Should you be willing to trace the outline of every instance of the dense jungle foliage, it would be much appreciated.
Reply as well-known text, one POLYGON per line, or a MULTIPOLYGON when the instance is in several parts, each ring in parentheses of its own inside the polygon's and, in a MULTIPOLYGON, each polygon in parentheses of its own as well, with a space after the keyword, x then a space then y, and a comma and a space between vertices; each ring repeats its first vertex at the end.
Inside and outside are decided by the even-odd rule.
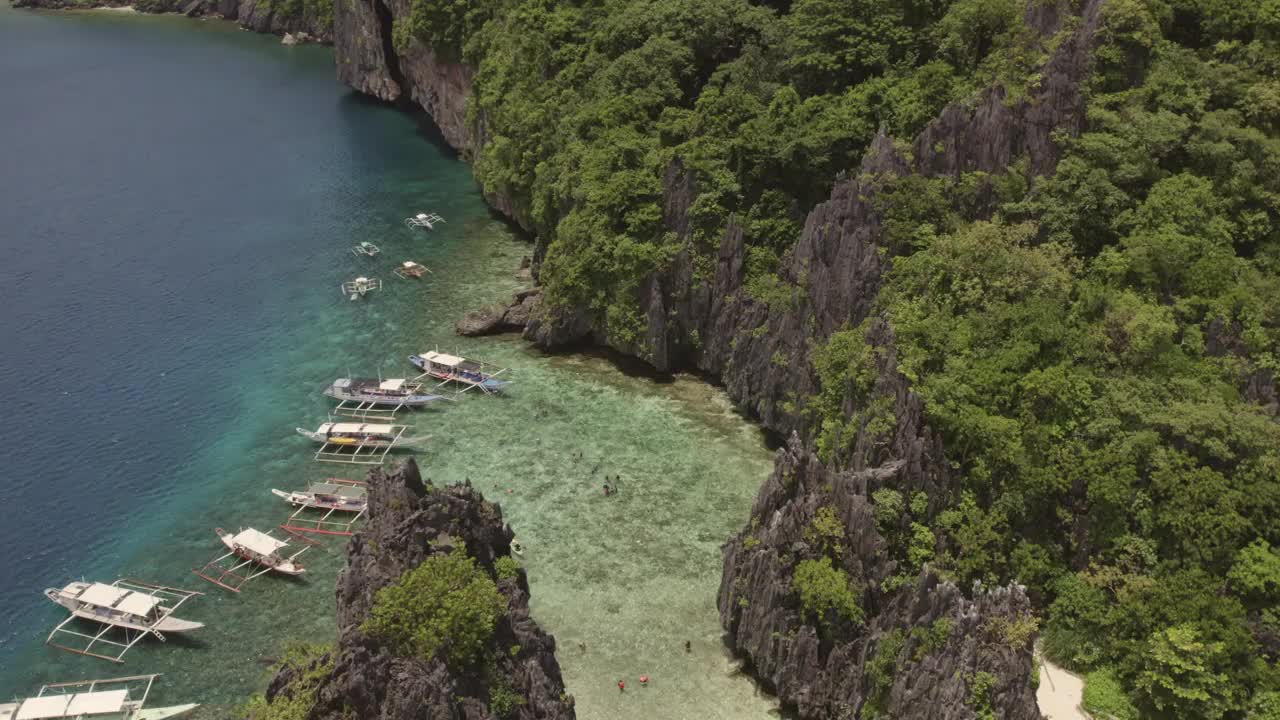
MULTIPOLYGON (((1041 607, 1048 654, 1096 679, 1093 702, 1120 718, 1280 718, 1280 423, 1264 402, 1280 353, 1280 0, 1105 0, 1087 93, 1087 129, 1080 137, 1059 136, 1063 158, 1050 178, 1028 178, 1020 161, 1001 177, 902 178, 880 196, 892 266, 876 307, 894 330, 897 367, 924 401, 929 422, 941 432, 961 491, 941 514, 892 492, 877 494, 877 516, 900 562, 902 584, 925 562, 962 583, 1023 582, 1041 607)), ((548 245, 540 275, 549 301, 591 307, 624 340, 644 327, 631 295, 645 273, 668 262, 684 245, 661 224, 662 177, 673 158, 693 172, 698 187, 687 243, 705 271, 730 214, 745 227, 753 292, 767 296, 779 258, 794 244, 804 216, 859 159, 878 130, 906 141, 946 105, 1001 82, 1013 103, 1039 81, 1038 69, 1061 37, 1036 39, 1023 22, 1024 6, 1051 0, 479 0, 414 0, 410 25, 400 29, 478 68, 470 111, 488 132, 476 166, 483 184, 510 191, 548 245)), ((824 340, 813 356, 822 391, 802 404, 824 458, 839 465, 858 429, 887 426, 883 398, 873 397, 875 352, 859 327, 824 340), (847 418, 840 400, 851 393, 864 410, 847 418)))

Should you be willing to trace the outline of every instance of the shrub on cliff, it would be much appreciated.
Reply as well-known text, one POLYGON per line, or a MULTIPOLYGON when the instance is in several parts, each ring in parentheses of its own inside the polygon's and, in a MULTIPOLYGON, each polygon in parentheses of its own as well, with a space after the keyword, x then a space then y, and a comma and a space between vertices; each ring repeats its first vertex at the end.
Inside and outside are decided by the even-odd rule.
POLYGON ((255 694, 236 714, 244 720, 305 720, 315 702, 315 693, 319 683, 333 670, 333 658, 329 646, 312 644, 289 645, 274 668, 278 670, 286 670, 292 673, 292 680, 268 702, 264 694, 255 694))
POLYGON ((844 571, 833 566, 830 558, 825 556, 817 560, 802 560, 796 565, 791 585, 792 589, 799 594, 803 608, 825 626, 831 626, 841 618, 856 625, 863 623, 863 611, 851 587, 850 579, 844 571))
POLYGON ((506 611, 506 599, 499 593, 493 580, 460 548, 450 553, 433 555, 417 567, 406 572, 394 583, 379 590, 369 617, 361 627, 364 631, 388 643, 399 653, 429 659, 438 655, 453 667, 462 667, 480 658, 491 638, 495 624, 506 611))

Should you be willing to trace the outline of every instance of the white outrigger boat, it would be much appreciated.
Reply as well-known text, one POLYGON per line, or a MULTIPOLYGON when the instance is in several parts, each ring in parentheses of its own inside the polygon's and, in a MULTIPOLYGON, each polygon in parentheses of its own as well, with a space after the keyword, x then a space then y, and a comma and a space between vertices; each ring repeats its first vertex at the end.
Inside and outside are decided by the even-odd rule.
POLYGON ((422 384, 403 379, 339 378, 324 389, 323 394, 341 402, 334 410, 334 414, 365 420, 372 419, 391 420, 400 409, 421 408, 446 397, 426 392, 422 384))
POLYGON ((342 462, 356 464, 381 464, 394 445, 399 442, 407 427, 403 425, 360 423, 345 423, 325 422, 315 432, 296 427, 296 432, 322 445, 314 457, 317 461, 342 462))
POLYGON ((377 245, 366 241, 362 241, 357 245, 351 248, 352 253, 359 256, 372 257, 378 255, 381 251, 377 245))
POLYGON ((414 216, 405 219, 404 224, 410 228, 424 228, 429 230, 434 229, 435 225, 446 222, 440 215, 433 213, 419 213, 414 216))
POLYGON ((422 265, 413 261, 406 260, 391 272, 403 279, 420 279, 423 275, 431 272, 429 269, 422 265))
POLYGON ((272 488, 271 492, 297 509, 281 527, 285 531, 350 536, 355 523, 364 517, 368 508, 367 485, 362 482, 338 478, 328 478, 322 481, 312 483, 303 491, 284 491, 272 488), (318 518, 305 517, 308 513, 323 512, 323 516, 318 518), (335 520, 330 518, 340 514, 343 519, 335 520))
POLYGON ((287 557, 280 552, 290 546, 287 542, 252 528, 243 529, 235 534, 216 527, 215 532, 229 552, 211 561, 201 568, 192 570, 197 576, 223 588, 236 592, 248 581, 272 571, 295 576, 305 572, 303 565, 295 559, 307 549, 306 547, 287 557), (257 571, 245 571, 251 565, 261 566, 257 571))
POLYGON ((409 362, 424 372, 415 380, 425 377, 431 377, 441 381, 437 388, 453 383, 462 386, 459 394, 475 388, 486 394, 495 394, 504 390, 512 382, 496 378, 507 370, 478 360, 469 360, 460 356, 446 354, 436 351, 431 351, 409 356, 409 362))
POLYGON ((61 588, 48 588, 43 592, 47 598, 70 611, 70 616, 53 629, 46 640, 50 646, 80 654, 123 663, 123 655, 148 634, 165 641, 165 633, 181 634, 203 627, 203 623, 182 620, 172 615, 179 606, 199 592, 161 586, 130 579, 121 579, 112 584, 79 581, 69 583, 61 588), (95 622, 104 626, 102 630, 92 635, 68 628, 77 619, 95 622), (59 644, 63 635, 89 641, 82 648, 59 644), (98 644, 120 649, 115 655, 93 651, 98 644), (122 641, 108 638, 107 634, 115 628, 125 635, 122 641))
POLYGON ((57 719, 94 720, 166 720, 184 715, 200 706, 194 703, 147 709, 144 706, 152 685, 159 674, 151 674, 116 678, 45 684, 35 696, 8 703, 0 703, 0 720, 53 720, 57 719))
POLYGON ((341 283, 340 288, 344 295, 348 296, 350 300, 355 300, 363 298, 367 293, 381 289, 381 281, 375 278, 369 278, 361 276, 353 280, 341 283))

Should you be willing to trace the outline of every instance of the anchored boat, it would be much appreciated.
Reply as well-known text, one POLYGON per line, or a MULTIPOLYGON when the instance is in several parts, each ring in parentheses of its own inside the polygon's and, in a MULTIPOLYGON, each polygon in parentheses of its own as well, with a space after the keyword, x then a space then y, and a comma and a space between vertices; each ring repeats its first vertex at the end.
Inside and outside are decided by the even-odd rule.
POLYGON ((288 531, 338 535, 351 535, 354 524, 366 514, 368 506, 366 483, 338 478, 329 478, 310 484, 306 490, 292 492, 272 489, 272 493, 297 508, 281 528, 288 531), (318 512, 323 512, 323 517, 313 517, 318 512), (332 519, 335 515, 343 519, 332 519))
POLYGON ((359 256, 372 257, 378 255, 381 251, 377 245, 366 241, 362 241, 357 245, 351 248, 352 253, 359 256))
POLYGON ((381 281, 375 278, 371 279, 363 276, 350 281, 345 282, 340 285, 341 291, 353 301, 364 297, 367 293, 381 289, 381 281))
POLYGON ((130 579, 122 579, 110 584, 95 582, 72 582, 61 588, 49 588, 44 591, 45 597, 70 611, 70 616, 53 629, 45 644, 75 653, 123 663, 123 655, 145 636, 152 635, 164 641, 164 633, 186 633, 203 627, 202 623, 183 620, 172 615, 179 606, 199 592, 161 586, 130 579), (104 625, 101 631, 91 635, 67 628, 78 618, 104 625), (63 635, 89 641, 82 647, 73 647, 56 643, 63 635), (93 651, 99 645, 120 649, 114 656, 93 651), (114 628, 124 635, 123 642, 106 636, 114 628))
POLYGON ((404 261, 399 267, 395 268, 392 272, 403 279, 417 279, 430 272, 430 270, 424 266, 413 261, 404 261))
POLYGON ((400 439, 407 427, 403 425, 360 423, 343 423, 325 422, 315 432, 296 427, 296 432, 322 445, 315 455, 315 460, 359 464, 380 464, 391 449, 400 439))
POLYGON ((410 363, 422 370, 424 375, 441 380, 439 387, 452 383, 462 386, 461 393, 476 388, 487 394, 499 393, 512 383, 496 378, 507 369, 476 360, 469 360, 460 356, 446 354, 436 351, 431 351, 408 357, 410 363))
POLYGON ((53 720, 63 718, 81 720, 92 718, 99 720, 166 720, 186 714, 200 706, 194 703, 147 709, 143 709, 152 685, 159 674, 150 674, 117 678, 45 684, 35 696, 8 703, 0 703, 0 720, 53 720))
POLYGON ((243 529, 235 534, 216 527, 215 533, 230 552, 214 559, 201 568, 192 571, 199 577, 226 589, 236 592, 247 582, 268 572, 274 571, 289 575, 299 575, 305 572, 303 565, 296 560, 307 548, 286 557, 281 551, 290 545, 286 542, 253 528, 243 529), (243 570, 252 565, 261 566, 260 570, 248 573, 243 570))
POLYGON ((327 396, 340 401, 334 413, 364 419, 372 418, 391 419, 397 411, 403 408, 419 408, 444 399, 443 395, 427 393, 422 384, 402 379, 338 378, 322 392, 327 396))
POLYGON ((429 230, 434 229, 435 225, 445 222, 443 218, 437 214, 433 213, 419 213, 412 217, 405 218, 404 223, 407 227, 414 228, 424 228, 429 230))

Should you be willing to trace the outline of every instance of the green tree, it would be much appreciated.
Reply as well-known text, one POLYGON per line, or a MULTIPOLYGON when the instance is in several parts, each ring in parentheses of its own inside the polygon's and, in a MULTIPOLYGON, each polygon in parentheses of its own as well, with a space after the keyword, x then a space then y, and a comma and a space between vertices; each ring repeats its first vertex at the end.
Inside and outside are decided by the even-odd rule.
POLYGON ((1236 560, 1228 574, 1233 590, 1250 603, 1259 606, 1280 604, 1280 554, 1264 540, 1259 539, 1241 549, 1237 555, 1236 560))
POLYGON ((1152 634, 1144 653, 1142 666, 1135 683, 1139 704, 1147 712, 1170 718, 1203 718, 1212 720, 1226 716, 1237 706, 1229 677, 1219 669, 1224 663, 1224 645, 1219 642, 1204 642, 1195 626, 1182 624, 1152 634))
POLYGON ((399 653, 429 659, 438 655, 457 668, 478 661, 490 642, 495 624, 506 611, 506 599, 498 591, 493 580, 460 548, 448 554, 433 554, 416 567, 405 572, 396 582, 381 589, 376 593, 370 614, 362 626, 364 631, 387 642, 399 653))
POLYGON ((862 624, 863 610, 852 589, 850 579, 844 570, 833 567, 830 557, 825 557, 815 560, 801 560, 794 568, 791 589, 799 594, 802 608, 826 627, 842 619, 855 625, 862 624))

